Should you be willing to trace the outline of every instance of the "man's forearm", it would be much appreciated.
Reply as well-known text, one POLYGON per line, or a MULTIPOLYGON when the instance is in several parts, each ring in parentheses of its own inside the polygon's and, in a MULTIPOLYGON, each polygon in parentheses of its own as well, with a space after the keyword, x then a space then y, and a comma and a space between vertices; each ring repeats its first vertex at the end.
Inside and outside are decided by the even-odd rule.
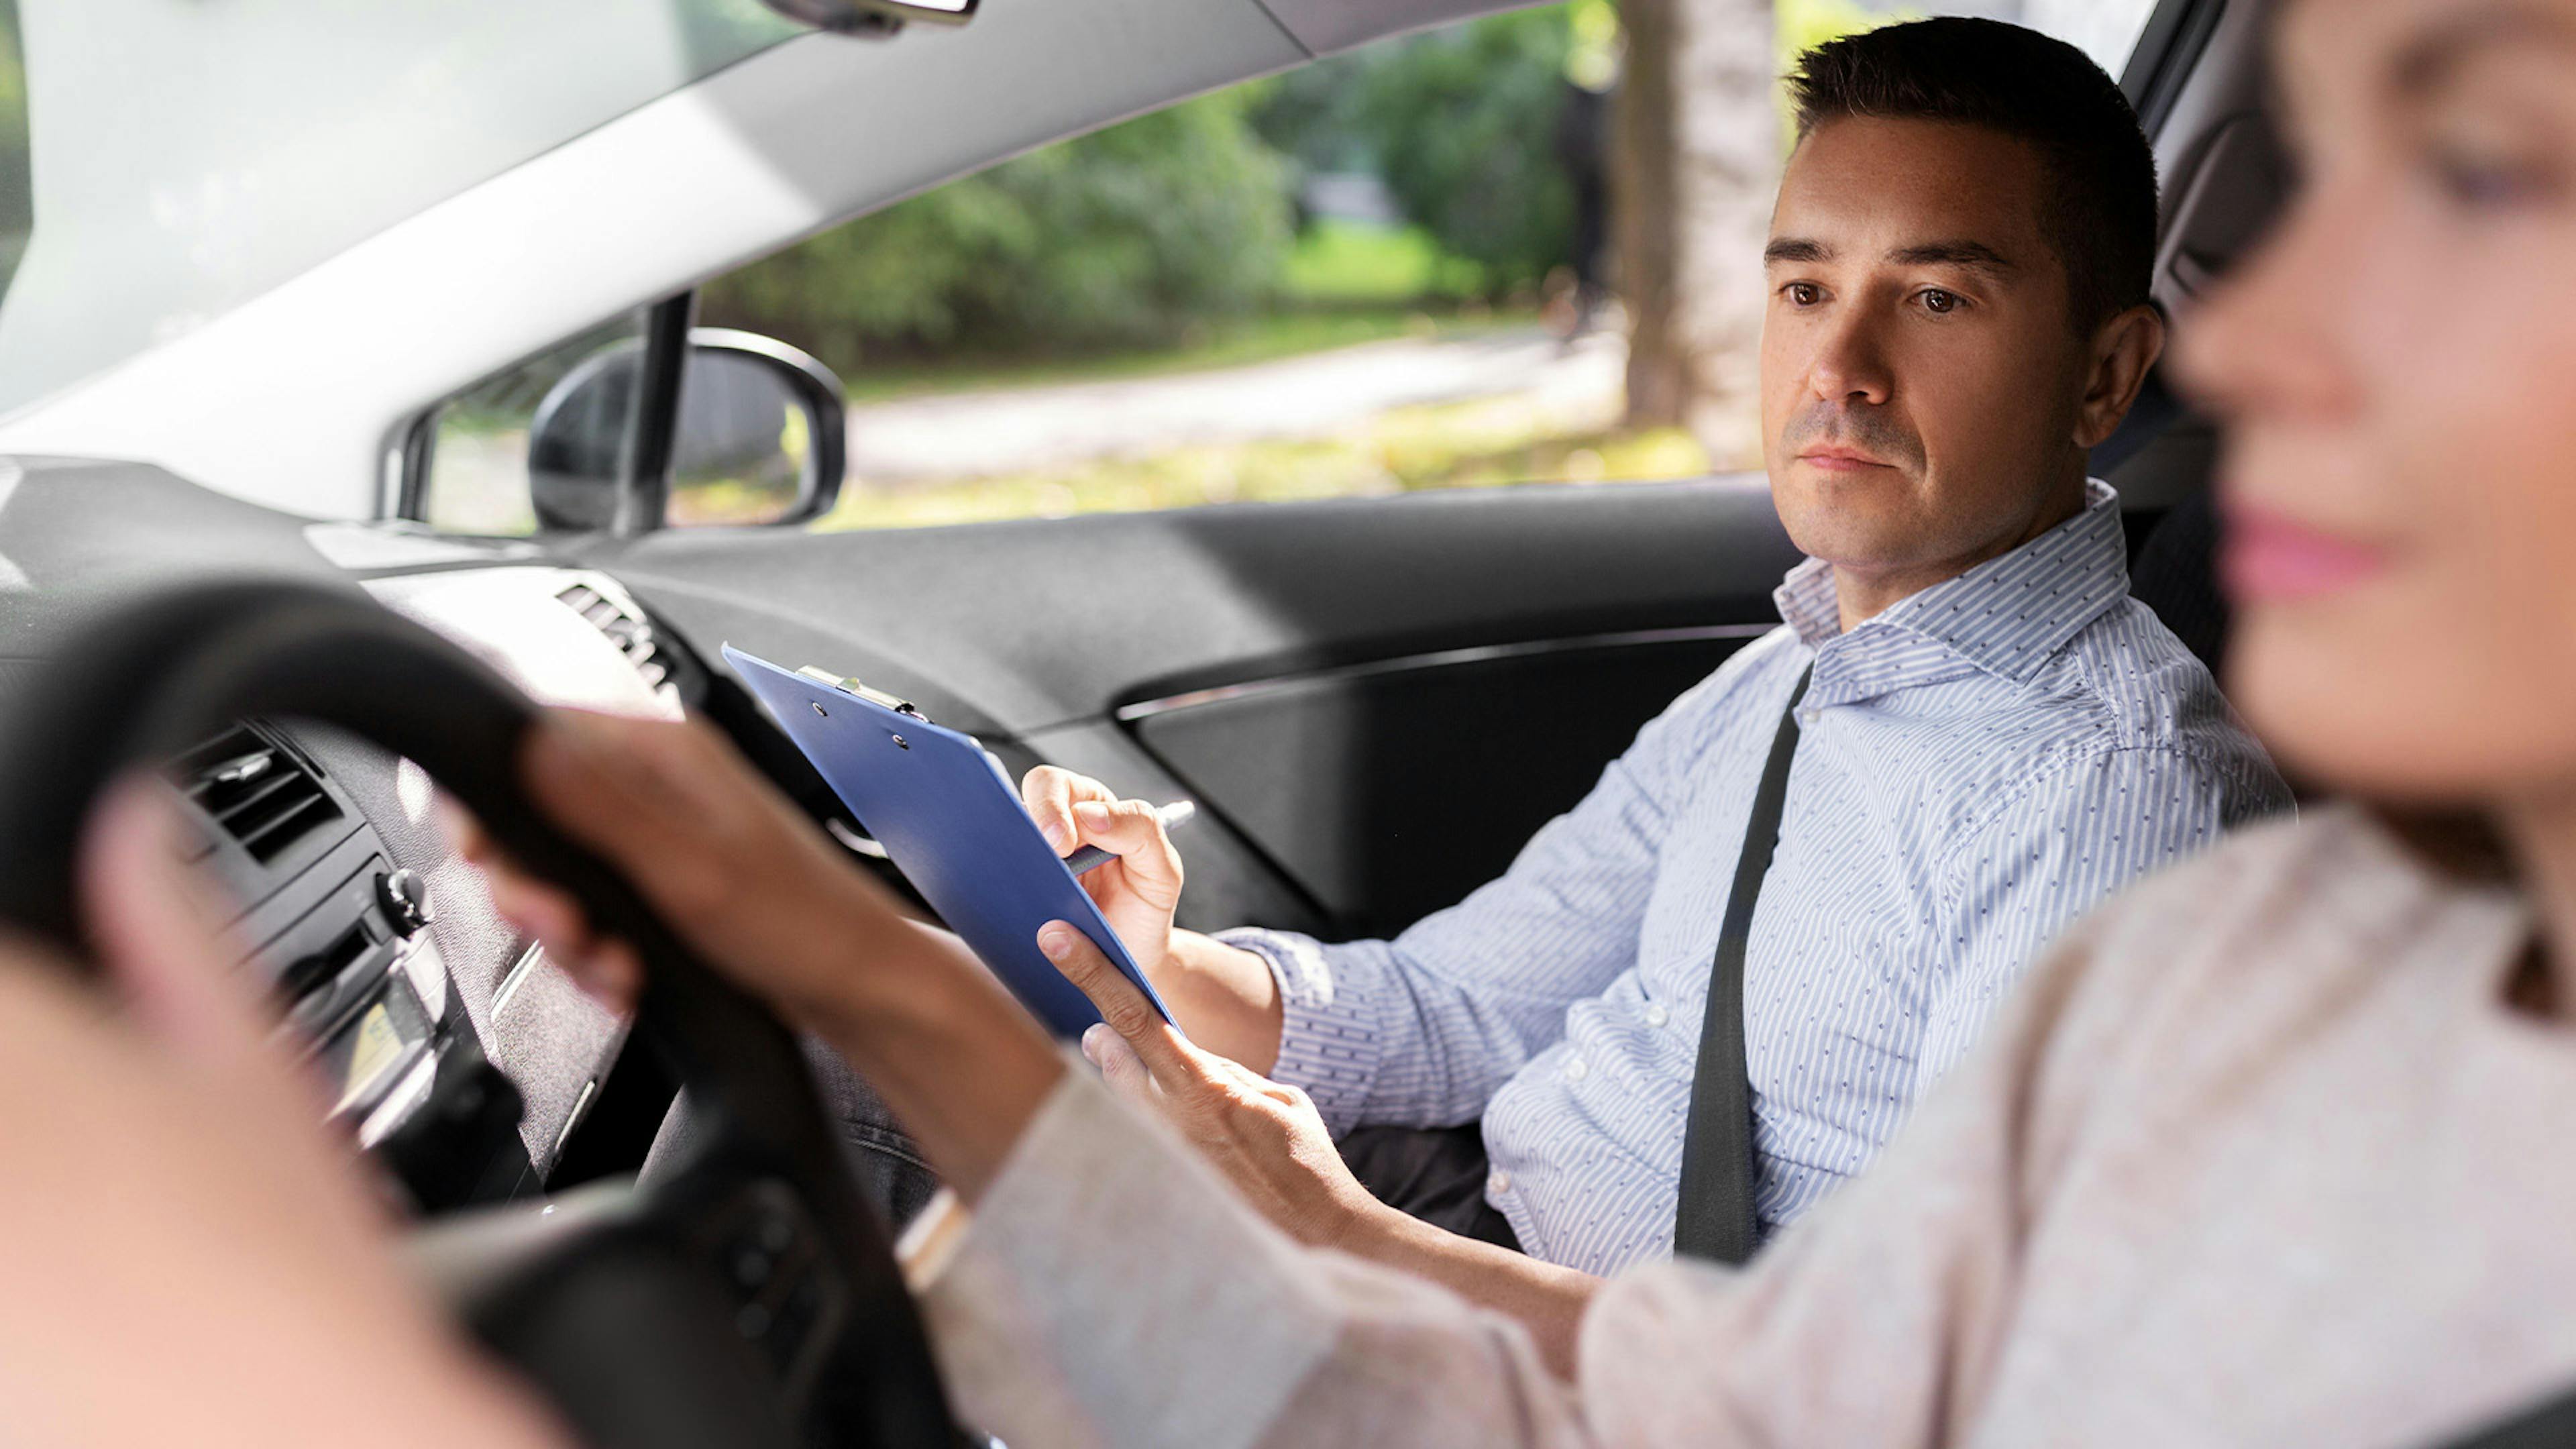
POLYGON ((1442 1230, 1390 1208, 1376 1214, 1337 1244, 1345 1252, 1437 1282, 1472 1303, 1516 1319, 1528 1329, 1544 1360, 1558 1376, 1571 1380, 1575 1371, 1575 1350, 1580 1319, 1602 1280, 1585 1273, 1442 1230))
POLYGON ((1154 982, 1185 1033, 1197 1044, 1266 1076, 1274 1069, 1280 1052, 1284 1014, 1277 983, 1267 963, 1255 954, 1193 931, 1174 931, 1165 968, 1154 982))

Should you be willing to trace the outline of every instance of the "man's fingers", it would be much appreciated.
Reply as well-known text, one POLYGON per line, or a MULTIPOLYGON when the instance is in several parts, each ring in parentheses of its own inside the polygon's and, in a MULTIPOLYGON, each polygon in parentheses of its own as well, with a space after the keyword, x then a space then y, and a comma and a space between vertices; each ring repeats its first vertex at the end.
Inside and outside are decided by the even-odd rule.
POLYGON ((1140 800, 1077 802, 1072 812, 1083 839, 1119 857, 1128 887, 1149 904, 1163 911, 1176 908, 1182 885, 1181 861, 1152 805, 1140 800))
POLYGON ((1088 1028, 1080 1041, 1084 1055, 1101 1073, 1104 1081, 1115 1094, 1147 1109, 1159 1109, 1158 1090, 1142 1060, 1123 1037, 1104 1023, 1088 1028))
POLYGON ((1201 1075, 1189 1047, 1136 986, 1080 931, 1066 922, 1053 922, 1040 929, 1038 940, 1042 952, 1095 1004, 1107 1026, 1126 1042, 1156 1079, 1169 1087, 1201 1075))
POLYGON ((1040 766, 1030 771, 1021 784, 1024 804, 1043 835, 1060 856, 1071 853, 1081 842, 1072 812, 1077 802, 1104 801, 1115 798, 1098 781, 1052 766, 1040 766))

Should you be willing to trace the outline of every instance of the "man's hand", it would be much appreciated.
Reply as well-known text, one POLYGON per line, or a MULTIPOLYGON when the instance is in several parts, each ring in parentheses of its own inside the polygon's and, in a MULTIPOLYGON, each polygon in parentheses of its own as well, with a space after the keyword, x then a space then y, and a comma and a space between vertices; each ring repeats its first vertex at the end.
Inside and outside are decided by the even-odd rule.
POLYGON ((1080 932, 1059 921, 1040 930, 1039 947, 1093 1002, 1104 1018, 1083 1037, 1082 1048, 1115 1093, 1172 1124, 1258 1211, 1300 1243, 1332 1248, 1421 1275, 1526 1324, 1553 1369, 1571 1377, 1578 1323, 1599 1281, 1588 1275, 1431 1226, 1378 1202, 1349 1171, 1307 1095, 1189 1042, 1165 1023, 1135 987, 1080 932))
POLYGON ((1061 921, 1041 929, 1039 947, 1100 1009, 1104 1021, 1084 1034, 1082 1048, 1114 1093, 1171 1124, 1225 1175, 1248 1201, 1288 1235, 1306 1244, 1355 1250, 1363 1236, 1386 1229, 1392 1210, 1381 1205, 1347 1169, 1317 1110, 1301 1089, 1272 1082, 1227 1058, 1195 1046, 1161 1019, 1140 991, 1079 931, 1061 921))
POLYGON ((1182 862, 1150 802, 1120 798, 1098 781, 1048 765, 1031 770, 1021 785, 1024 804, 1047 840, 1061 858, 1088 844, 1117 857, 1082 876, 1081 883, 1137 964, 1160 986, 1173 942, 1173 920, 1183 884, 1182 862))
POLYGON ((1090 844, 1116 856, 1080 879, 1130 954, 1190 1034, 1228 1058, 1264 1069, 1275 1063, 1282 1037, 1283 1009, 1274 978, 1261 958, 1210 937, 1172 927, 1183 881, 1180 859, 1150 802, 1119 798, 1102 783, 1048 765, 1032 770, 1022 784, 1023 801, 1048 841, 1063 856, 1090 844))

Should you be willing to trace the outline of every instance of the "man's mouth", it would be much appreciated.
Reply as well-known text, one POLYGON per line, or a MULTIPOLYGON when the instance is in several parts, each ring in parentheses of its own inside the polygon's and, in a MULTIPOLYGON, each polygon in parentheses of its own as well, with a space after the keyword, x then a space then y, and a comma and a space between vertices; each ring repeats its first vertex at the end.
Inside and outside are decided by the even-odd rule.
POLYGON ((1824 445, 1803 450, 1798 455, 1799 459, 1821 470, 1831 472, 1854 472, 1869 469, 1887 469, 1895 466, 1863 450, 1841 445, 1824 445))

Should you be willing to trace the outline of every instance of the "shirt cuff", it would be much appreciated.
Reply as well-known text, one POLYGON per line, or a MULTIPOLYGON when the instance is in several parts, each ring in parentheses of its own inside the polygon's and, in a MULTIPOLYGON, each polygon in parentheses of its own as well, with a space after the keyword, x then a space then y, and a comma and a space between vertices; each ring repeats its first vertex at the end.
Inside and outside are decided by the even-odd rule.
POLYGON ((1331 1353, 1339 1324, 1320 1304, 1261 1291, 1279 1279, 1296 1247, 1250 1213, 1189 1149, 1119 1104, 1084 1070, 1075 1070, 1051 1094, 940 1261, 915 1260, 924 1317, 948 1387, 963 1418, 1008 1443, 1249 1449, 1264 1437, 1302 1381, 1331 1353))
POLYGON ((1337 961, 1315 939, 1294 933, 1255 929, 1222 932, 1216 939, 1256 955, 1268 965, 1278 985, 1283 1012, 1281 1044, 1272 1079, 1305 1090, 1336 1139, 1360 1124, 1381 1062, 1383 1039, 1368 1005, 1366 990, 1354 989, 1356 972, 1336 972, 1337 961))

